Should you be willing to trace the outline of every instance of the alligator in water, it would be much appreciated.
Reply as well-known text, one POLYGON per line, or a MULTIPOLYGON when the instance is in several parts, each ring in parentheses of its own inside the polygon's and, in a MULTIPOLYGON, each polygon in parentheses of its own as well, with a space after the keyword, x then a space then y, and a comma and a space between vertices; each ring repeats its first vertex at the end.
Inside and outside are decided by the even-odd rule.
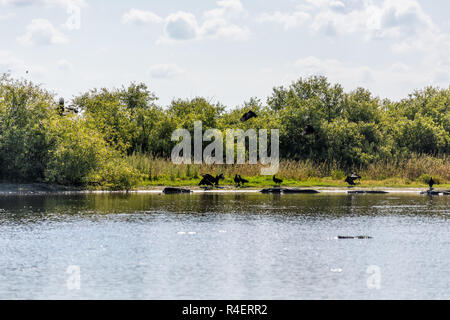
POLYGON ((315 190, 310 189, 306 189, 288 188, 281 188, 277 187, 279 188, 270 188, 264 189, 259 192, 264 193, 271 193, 278 194, 282 193, 289 194, 315 194, 320 192, 315 190))
POLYGON ((189 193, 193 192, 191 190, 180 188, 170 187, 166 187, 162 192, 165 194, 176 194, 189 193))

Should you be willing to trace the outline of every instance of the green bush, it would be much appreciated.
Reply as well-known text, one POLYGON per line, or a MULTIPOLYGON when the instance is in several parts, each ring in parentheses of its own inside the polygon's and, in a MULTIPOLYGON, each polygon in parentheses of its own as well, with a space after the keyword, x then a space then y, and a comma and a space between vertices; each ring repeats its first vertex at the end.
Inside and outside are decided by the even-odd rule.
POLYGON ((83 187, 99 187, 113 189, 128 189, 137 183, 139 176, 136 171, 126 164, 120 153, 109 146, 100 132, 93 128, 85 118, 71 115, 61 116, 57 113, 57 106, 51 94, 37 86, 25 81, 14 81, 5 75, 0 78, 0 178, 10 181, 23 182, 44 182, 83 187))
POLYGON ((341 170, 337 169, 332 171, 332 179, 335 180, 341 180, 345 178, 345 173, 341 170))
POLYGON ((129 189, 138 182, 139 175, 136 170, 132 169, 128 165, 121 157, 119 152, 109 147, 100 134, 87 126, 85 120, 73 117, 63 117, 65 118, 55 119, 49 123, 49 145, 51 145, 47 167, 45 173, 46 181, 52 183, 57 183, 65 185, 100 187, 111 189, 118 189, 122 188, 129 189))
POLYGON ((423 184, 428 184, 432 177, 435 184, 440 184, 441 182, 441 181, 440 177, 434 176, 433 177, 429 174, 423 174, 418 178, 418 182, 425 183, 423 184))

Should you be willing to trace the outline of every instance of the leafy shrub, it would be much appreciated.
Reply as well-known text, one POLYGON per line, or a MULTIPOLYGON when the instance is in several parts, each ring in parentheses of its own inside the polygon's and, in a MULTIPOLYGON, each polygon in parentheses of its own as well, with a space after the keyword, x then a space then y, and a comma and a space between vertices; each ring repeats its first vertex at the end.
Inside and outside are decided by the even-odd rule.
POLYGON ((333 180, 341 180, 345 178, 345 173, 341 170, 337 169, 332 171, 332 176, 333 180))
POLYGON ((422 174, 418 179, 419 182, 426 184, 428 184, 432 177, 435 184, 440 184, 441 182, 441 181, 440 177, 436 176, 432 176, 429 174, 422 174))

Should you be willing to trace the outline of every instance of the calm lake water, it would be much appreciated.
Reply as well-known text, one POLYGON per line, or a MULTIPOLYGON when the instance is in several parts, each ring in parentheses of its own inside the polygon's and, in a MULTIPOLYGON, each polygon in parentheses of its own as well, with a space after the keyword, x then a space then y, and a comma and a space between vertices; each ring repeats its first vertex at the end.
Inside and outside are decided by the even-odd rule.
POLYGON ((34 196, 0 196, 0 299, 450 299, 450 197, 432 197, 400 194, 372 195, 323 194, 311 195, 266 195, 249 194, 205 194, 183 195, 133 194, 101 194, 34 196), (372 239, 336 239, 337 235, 346 236, 369 235, 372 239))

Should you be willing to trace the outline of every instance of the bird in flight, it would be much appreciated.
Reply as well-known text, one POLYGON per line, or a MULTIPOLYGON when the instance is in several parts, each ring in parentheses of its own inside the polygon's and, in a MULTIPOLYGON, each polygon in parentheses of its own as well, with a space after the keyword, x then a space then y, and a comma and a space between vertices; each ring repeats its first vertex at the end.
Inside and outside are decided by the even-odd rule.
POLYGON ((251 119, 252 118, 253 118, 257 117, 256 113, 252 111, 250 111, 246 113, 241 117, 240 121, 243 122, 245 122, 251 119))

